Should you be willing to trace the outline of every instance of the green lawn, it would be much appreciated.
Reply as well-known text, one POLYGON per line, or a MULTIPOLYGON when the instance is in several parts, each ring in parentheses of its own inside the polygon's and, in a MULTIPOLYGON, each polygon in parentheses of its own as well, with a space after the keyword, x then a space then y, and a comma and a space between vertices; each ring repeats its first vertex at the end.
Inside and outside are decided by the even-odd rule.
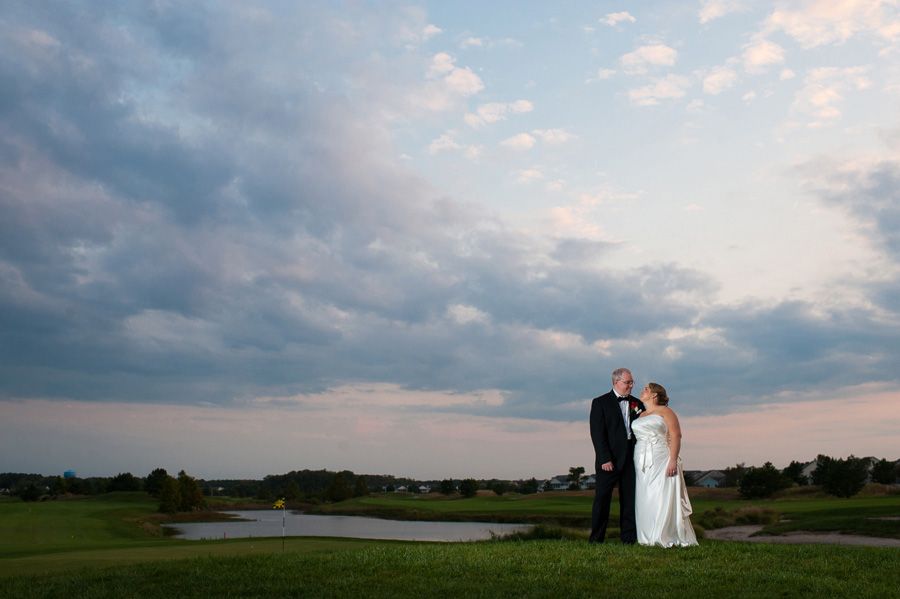
POLYGON ((613 543, 595 546, 573 541, 534 541, 454 544, 393 544, 354 551, 280 552, 232 557, 211 557, 11 578, 2 581, 4 596, 19 599, 35 597, 107 598, 282 597, 311 597, 324 598, 412 596, 462 597, 614 597, 619 598, 682 597, 695 599, 733 597, 894 597, 900 582, 899 554, 892 549, 796 546, 708 542, 698 547, 668 550, 613 543))
POLYGON ((52 572, 71 569, 212 556, 257 555, 285 550, 289 552, 326 552, 387 546, 393 542, 330 538, 238 539, 211 541, 186 541, 162 536, 155 530, 145 525, 146 517, 155 511, 158 502, 141 493, 116 493, 103 496, 54 502, 26 503, 8 499, 0 500, 0 577, 52 572))
POLYGON ((115 493, 109 495, 64 501, 53 501, 29 503, 7 500, 0 502, 0 560, 17 557, 76 551, 87 549, 113 549, 121 547, 152 546, 167 542, 165 538, 152 536, 140 525, 139 518, 155 511, 157 503, 143 493, 115 493))
MULTIPOLYGON (((0 498, 0 591, 4 597, 183 597, 218 596, 339 597, 358 589, 372 590, 372 594, 427 592, 463 593, 476 597, 514 594, 529 597, 552 595, 605 596, 609 584, 619 586, 618 597, 689 596, 891 596, 900 586, 900 551, 894 548, 784 546, 703 541, 700 547, 668 550, 624 546, 614 542, 597 547, 581 541, 555 540, 452 544, 437 544, 318 538, 285 538, 187 541, 164 537, 152 523, 156 502, 140 492, 54 502, 30 503, 0 498), (599 579, 609 581, 605 587, 597 587, 599 579)), ((845 499, 799 498, 751 502, 725 499, 712 495, 693 499, 695 512, 720 507, 729 510, 750 504, 774 506, 792 521, 771 526, 777 530, 839 530, 900 538, 898 522, 871 518, 900 516, 900 495, 845 499)), ((561 493, 526 497, 485 495, 470 499, 418 498, 407 495, 372 496, 336 505, 332 508, 397 510, 423 517, 489 515, 509 521, 531 515, 583 518, 590 516, 591 496, 561 493)))

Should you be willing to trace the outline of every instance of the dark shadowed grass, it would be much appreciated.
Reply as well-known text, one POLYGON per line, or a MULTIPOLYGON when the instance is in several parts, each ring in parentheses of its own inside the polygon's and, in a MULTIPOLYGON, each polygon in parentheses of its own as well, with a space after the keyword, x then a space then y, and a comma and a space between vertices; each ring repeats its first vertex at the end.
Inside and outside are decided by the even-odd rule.
POLYGON ((4 580, 4 596, 12 598, 52 597, 91 598, 296 597, 344 598, 350 596, 385 597, 391 596, 538 597, 607 597, 628 598, 669 597, 711 598, 736 597, 893 597, 900 586, 900 552, 884 548, 774 545, 708 542, 698 547, 665 550, 614 543, 595 546, 580 541, 544 540, 523 542, 448 544, 399 544, 354 551, 262 554, 239 557, 214 557, 87 570, 74 573, 9 578, 4 580))

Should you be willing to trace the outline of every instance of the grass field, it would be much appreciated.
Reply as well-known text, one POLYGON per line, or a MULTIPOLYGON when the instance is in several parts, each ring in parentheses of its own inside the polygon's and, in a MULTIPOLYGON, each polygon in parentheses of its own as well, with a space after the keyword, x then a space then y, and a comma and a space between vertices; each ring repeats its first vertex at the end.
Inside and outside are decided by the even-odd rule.
POLYGON ((712 542, 693 548, 667 550, 616 544, 595 546, 573 541, 521 542, 460 544, 402 544, 341 551, 281 552, 225 557, 218 556, 108 568, 94 568, 42 576, 21 576, 3 580, 3 596, 18 599, 44 597, 91 598, 298 597, 345 598, 349 596, 378 597, 402 596, 529 597, 611 597, 628 598, 669 597, 711 598, 734 597, 895 597, 900 579, 897 552, 889 549, 768 545, 712 542))
MULTIPOLYGON (((900 584, 900 552, 895 548, 772 545, 703 541, 700 547, 668 550, 610 543, 593 547, 582 541, 554 540, 445 544, 309 538, 184 541, 160 535, 150 516, 156 503, 141 493, 28 504, 7 499, 0 500, 0 594, 5 597, 341 597, 352 593, 373 596, 416 593, 464 593, 469 596, 718 597, 726 596, 857 597, 895 597, 900 584)), ((897 521, 870 518, 900 516, 900 495, 843 500, 808 497, 753 503, 773 505, 793 521, 773 526, 809 530, 845 530, 900 538, 897 521)), ((418 498, 397 495, 365 498, 344 505, 410 510, 435 514, 556 515, 579 517, 590 511, 590 495, 576 493, 514 498, 485 495, 470 499, 418 498)), ((729 510, 749 503, 720 496, 695 497, 695 513, 717 507, 729 510)))

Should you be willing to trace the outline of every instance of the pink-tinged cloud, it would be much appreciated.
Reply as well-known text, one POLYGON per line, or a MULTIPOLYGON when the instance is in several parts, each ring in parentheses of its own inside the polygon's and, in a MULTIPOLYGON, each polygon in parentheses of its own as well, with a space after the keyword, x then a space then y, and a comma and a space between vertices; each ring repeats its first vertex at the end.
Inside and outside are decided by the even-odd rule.
POLYGON ((745 71, 752 73, 757 73, 763 71, 767 66, 780 63, 784 61, 784 50, 779 44, 760 37, 756 37, 749 43, 744 46, 744 51, 742 55, 745 71))
POLYGON ((521 133, 500 142, 502 146, 516 150, 527 150, 533 147, 536 143, 536 139, 527 133, 521 133))
POLYGON ((637 19, 627 12, 618 12, 616 13, 609 13, 603 18, 599 19, 600 22, 610 26, 614 26, 621 22, 627 22, 634 23, 637 19))
POLYGON ((654 44, 641 47, 634 51, 621 57, 621 61, 626 72, 630 74, 638 74, 647 72, 649 65, 666 66, 670 66, 674 65, 678 55, 676 50, 663 44, 654 44))
POLYGON ((827 44, 841 44, 858 34, 873 32, 877 35, 890 39, 896 37, 894 27, 897 23, 896 0, 845 0, 838 2, 831 0, 807 0, 799 4, 797 10, 783 9, 774 11, 766 20, 766 26, 772 30, 782 30, 794 38, 805 48, 811 48, 827 44))
POLYGON ((678 75, 668 75, 666 78, 657 79, 653 84, 630 90, 628 93, 629 98, 633 104, 641 106, 649 106, 659 104, 662 99, 673 99, 683 97, 690 86, 690 82, 688 78, 678 75))

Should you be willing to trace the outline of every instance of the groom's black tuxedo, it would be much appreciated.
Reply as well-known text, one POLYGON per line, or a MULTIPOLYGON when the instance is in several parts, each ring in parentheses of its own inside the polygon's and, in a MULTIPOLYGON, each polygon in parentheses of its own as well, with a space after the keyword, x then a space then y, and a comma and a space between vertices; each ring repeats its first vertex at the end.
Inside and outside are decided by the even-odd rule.
MULTIPOLYGON (((635 475, 633 458, 635 441, 628 439, 626 427, 620 407, 619 399, 613 390, 592 400, 590 417, 590 431, 595 453, 595 495, 592 512, 592 527, 590 542, 603 542, 605 538, 611 504, 612 492, 618 483, 619 489, 620 517, 620 538, 623 543, 634 543, 636 539, 636 531, 634 505, 635 475), (612 462, 615 470, 609 472, 602 470, 602 464, 612 462)), ((644 405, 630 394, 626 399, 643 411, 644 405)))

